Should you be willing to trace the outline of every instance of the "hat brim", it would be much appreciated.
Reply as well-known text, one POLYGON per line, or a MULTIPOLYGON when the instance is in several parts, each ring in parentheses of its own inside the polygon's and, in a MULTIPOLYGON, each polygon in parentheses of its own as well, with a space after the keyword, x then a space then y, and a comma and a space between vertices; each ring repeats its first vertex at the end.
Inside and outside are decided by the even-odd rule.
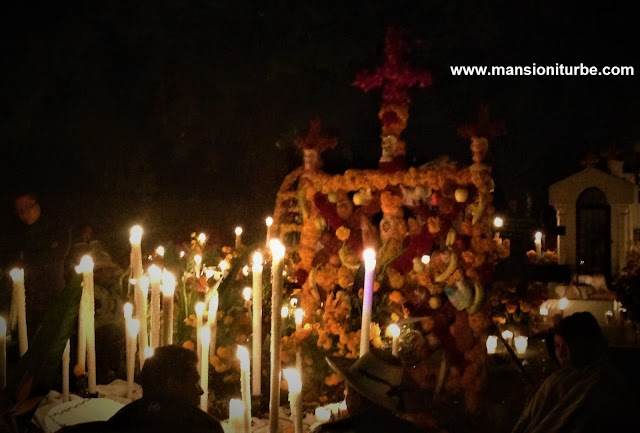
POLYGON ((398 409, 398 401, 393 399, 384 391, 380 389, 382 384, 364 375, 353 369, 341 367, 336 360, 326 357, 326 361, 331 368, 344 379, 348 386, 356 391, 368 400, 377 405, 394 412, 398 409))

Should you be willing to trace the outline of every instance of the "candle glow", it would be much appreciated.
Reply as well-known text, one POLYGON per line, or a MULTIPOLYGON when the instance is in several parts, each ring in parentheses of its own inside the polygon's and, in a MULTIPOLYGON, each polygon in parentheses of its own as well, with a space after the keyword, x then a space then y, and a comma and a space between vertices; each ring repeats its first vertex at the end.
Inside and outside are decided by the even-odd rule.
POLYGON ((162 270, 157 265, 153 264, 148 269, 148 271, 149 279, 151 283, 155 283, 161 281, 162 277, 162 270))
POLYGON ((421 258, 421 262, 426 265, 430 263, 430 255, 423 255, 421 258))
POLYGON ((20 282, 24 281, 24 269, 21 269, 15 268, 10 271, 10 275, 14 283, 15 282, 20 282))
POLYGON ((133 306, 131 303, 127 302, 126 304, 125 302, 123 309, 124 313, 124 317, 127 321, 128 320, 132 318, 133 310, 133 306))
POLYGON ((524 354, 526 351, 528 343, 528 337, 524 336, 519 336, 515 337, 515 346, 518 353, 519 354, 524 354))
POLYGON ((265 222, 267 227, 271 227, 273 223, 273 218, 270 216, 266 218, 265 222))
POLYGON ((235 232, 234 230, 236 236, 238 236, 242 235, 243 231, 243 229, 239 226, 235 228, 235 232))
POLYGON ((165 252, 165 248, 162 246, 158 246, 155 251, 158 256, 163 257, 164 257, 165 252))
POLYGON ((76 273, 92 272, 94 267, 94 263, 92 258, 88 255, 84 255, 81 259, 80 263, 79 265, 75 267, 76 273))
POLYGON ((544 305, 543 304, 540 308, 540 315, 543 316, 548 316, 549 310, 548 312, 548 308, 544 305))
POLYGON ((504 221, 501 217, 497 216, 494 219, 493 224, 496 228, 500 228, 503 226, 504 222, 504 221))
POLYGON ((569 302, 567 298, 565 297, 564 297, 560 299, 558 304, 560 309, 563 310, 565 310, 568 306, 569 302))
POLYGON ((246 301, 250 301, 252 296, 252 288, 250 287, 245 287, 242 292, 243 299, 246 301))
POLYGON ((301 308, 297 308, 294 313, 295 321, 296 325, 299 326, 302 324, 304 315, 304 310, 301 308))
POLYGON ((204 233, 200 233, 197 238, 200 244, 204 244, 205 243, 207 239, 207 235, 204 233))
POLYGON ((289 307, 287 306, 283 306, 281 309, 281 317, 284 319, 288 317, 289 315, 289 307))
POLYGON ((269 241, 270 248, 272 253, 272 257, 274 261, 278 261, 281 260, 284 256, 285 252, 285 248, 283 244, 277 239, 273 239, 269 241))
POLYGON ((494 354, 496 353, 497 343, 497 336, 493 335, 489 335, 487 338, 486 343, 486 347, 488 355, 489 354, 494 354))
POLYGON ((131 244, 139 245, 141 243, 141 239, 143 232, 143 230, 141 226, 137 225, 133 227, 132 227, 130 231, 130 237, 129 239, 131 244))
POLYGON ((512 339, 513 337, 513 332, 509 330, 506 330, 502 332, 502 336, 504 340, 508 341, 512 339))

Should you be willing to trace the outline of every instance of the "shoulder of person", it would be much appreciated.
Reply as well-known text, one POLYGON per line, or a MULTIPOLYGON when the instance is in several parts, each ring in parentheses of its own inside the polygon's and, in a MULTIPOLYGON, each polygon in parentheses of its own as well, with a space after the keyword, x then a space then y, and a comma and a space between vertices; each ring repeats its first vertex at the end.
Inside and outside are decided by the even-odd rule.
POLYGON ((312 430, 311 433, 344 433, 357 432, 357 424, 353 418, 348 417, 338 420, 324 423, 319 425, 312 430))

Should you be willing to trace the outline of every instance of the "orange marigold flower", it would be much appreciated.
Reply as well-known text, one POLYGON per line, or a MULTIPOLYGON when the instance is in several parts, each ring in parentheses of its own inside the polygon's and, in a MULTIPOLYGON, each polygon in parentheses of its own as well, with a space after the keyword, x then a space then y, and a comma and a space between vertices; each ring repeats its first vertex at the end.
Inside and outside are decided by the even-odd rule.
POLYGON ((340 226, 336 231, 336 237, 340 240, 344 242, 345 241, 349 238, 350 234, 350 230, 346 227, 344 226, 340 226))
POLYGON ((427 221, 428 227, 429 232, 432 234, 436 234, 440 232, 441 228, 441 221, 439 217, 429 217, 427 221))
POLYGON ((363 299, 364 293, 364 288, 360 288, 358 292, 358 295, 359 299, 363 299))
POLYGON ((219 358, 224 360, 229 359, 231 358, 232 354, 230 349, 226 346, 220 346, 216 349, 216 353, 219 358))
POLYGON ((86 374, 85 366, 81 364, 76 364, 74 367, 73 372, 74 376, 78 377, 86 374))
POLYGON ((509 314, 513 314, 515 313, 517 309, 517 305, 509 303, 506 307, 507 311, 509 314))
POLYGON ((325 380, 326 385, 330 386, 334 386, 339 384, 342 380, 340 376, 336 373, 333 373, 326 377, 325 380))
POLYGON ((404 299, 402 293, 396 290, 393 290, 389 296, 389 300, 392 302, 397 303, 399 304, 402 303, 404 299))
POLYGON ((190 350, 195 351, 196 346, 194 342, 191 340, 187 340, 182 343, 182 347, 190 350))
POLYGON ((380 287, 380 286, 379 282, 375 281, 374 282, 373 287, 373 291, 374 293, 378 291, 380 287))
POLYGON ((381 202, 381 208, 384 214, 394 215, 398 214, 400 209, 402 205, 402 197, 395 195, 388 191, 383 191, 380 198, 381 202))

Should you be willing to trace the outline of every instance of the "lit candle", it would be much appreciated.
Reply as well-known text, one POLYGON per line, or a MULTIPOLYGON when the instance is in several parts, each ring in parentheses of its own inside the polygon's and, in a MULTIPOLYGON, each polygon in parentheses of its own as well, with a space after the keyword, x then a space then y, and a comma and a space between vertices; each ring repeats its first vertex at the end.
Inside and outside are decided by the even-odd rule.
POLYGON ((564 297, 559 300, 558 304, 560 311, 561 316, 564 316, 564 310, 568 307, 569 303, 568 299, 565 297, 564 297))
POLYGON ((494 219, 493 224, 496 229, 495 238, 500 239, 500 231, 499 231, 503 226, 504 221, 501 217, 497 216, 494 219))
POLYGON ((421 262, 426 265, 428 265, 430 262, 430 255, 423 255, 421 258, 421 262))
POLYGON ((174 276, 168 271, 164 270, 163 272, 161 289, 163 294, 162 299, 162 322, 163 334, 162 345, 171 345, 173 342, 173 314, 174 304, 175 282, 174 276))
POLYGON ((250 361, 248 349, 243 346, 237 346, 237 356, 240 361, 241 373, 240 379, 241 387, 241 396, 245 407, 244 416, 244 433, 250 433, 251 429, 251 402, 250 379, 250 361))
MULTIPOLYGON (((196 320, 196 336, 198 337, 203 326, 203 315, 205 307, 204 302, 199 302, 195 304, 196 320)), ((199 363, 203 362, 202 361, 201 353, 202 349, 201 343, 199 338, 196 338, 197 342, 197 353, 199 357, 199 363)))
POLYGON ((535 248, 537 258, 542 256, 542 249, 541 251, 542 245, 542 234, 541 232, 537 232, 536 231, 534 240, 535 242, 535 248))
POLYGON ((268 246, 272 235, 271 230, 271 228, 273 224, 273 218, 270 216, 265 219, 267 229, 266 240, 266 245, 268 246))
POLYGON ((212 295, 209 301, 208 310, 208 324, 210 331, 210 351, 214 354, 216 349, 217 329, 217 315, 219 303, 219 296, 217 288, 214 287, 212 290, 212 295))
POLYGON ((0 317, 0 390, 4 389, 6 382, 6 343, 7 325, 6 321, 4 317, 0 317))
POLYGON ((198 240, 201 245, 204 245, 207 239, 207 235, 204 233, 200 233, 198 236, 198 240))
POLYGON ((242 296, 245 302, 244 301, 244 306, 249 312, 251 307, 252 288, 250 287, 245 287, 242 292, 242 296))
POLYGON ((244 403, 239 399, 231 399, 229 406, 229 424, 231 433, 242 433, 244 424, 244 414, 245 410, 244 403))
POLYGON ((282 327, 281 326, 281 319, 278 315, 281 309, 282 305, 283 271, 283 260, 285 253, 285 247, 277 238, 270 240, 270 246, 272 257, 272 301, 271 324, 271 339, 270 350, 271 348, 270 395, 269 423, 270 433, 278 433, 279 402, 280 392, 280 375, 281 363, 280 358, 282 327))
POLYGON ((222 273, 222 277, 224 280, 228 274, 230 268, 230 264, 226 260, 222 260, 219 264, 219 267, 222 273))
POLYGON ((399 350, 399 337, 401 332, 400 328, 397 324, 393 323, 394 324, 390 324, 387 328, 387 332, 392 338, 392 355, 397 356, 398 356, 399 350))
POLYGON ((261 395, 261 364, 262 342, 262 287, 263 257, 258 251, 253 254, 252 268, 253 310, 252 345, 252 355, 253 359, 252 370, 252 395, 257 396, 261 395))
POLYGON ((27 325, 26 318, 26 305, 24 279, 24 269, 11 269, 10 274, 13 281, 13 298, 16 301, 11 303, 14 308, 14 313, 12 317, 12 326, 13 328, 16 324, 18 329, 19 347, 20 356, 24 355, 28 349, 27 325))
POLYGON ((69 380, 70 358, 70 341, 68 339, 63 352, 62 359, 62 401, 65 402, 69 401, 69 380))
POLYGON ((290 311, 288 305, 287 307, 286 305, 281 307, 281 327, 283 331, 284 329, 286 319, 290 316, 289 315, 290 311))
POLYGON ((611 324, 613 316, 613 312, 610 310, 609 310, 605 312, 606 323, 609 324, 607 325, 611 324))
POLYGON ((76 272, 83 274, 83 289, 80 306, 85 315, 81 315, 83 322, 79 326, 84 329, 79 334, 83 333, 86 340, 86 356, 88 375, 88 390, 89 394, 96 394, 96 374, 95 331, 95 310, 93 273, 94 263, 92 259, 88 254, 82 257, 80 264, 76 268, 76 272))
POLYGON ((528 343, 528 337, 524 336, 519 336, 515 337, 515 346, 518 353, 519 354, 524 354, 526 351, 528 343))
POLYGON ((195 254, 194 256, 194 260, 195 268, 194 267, 196 278, 199 278, 201 274, 202 258, 203 257, 199 254, 195 254))
POLYGON ((303 417, 301 391, 302 385, 298 369, 288 368, 283 370, 283 374, 288 385, 289 398, 291 414, 294 426, 294 433, 303 433, 302 415, 303 417))
POLYGON ((148 273, 150 281, 151 292, 150 321, 151 332, 150 333, 150 347, 157 348, 160 344, 160 305, 161 301, 160 297, 162 276, 162 269, 156 265, 151 265, 148 269, 148 273))
POLYGON ((162 246, 158 246, 155 251, 157 256, 162 257, 164 257, 165 252, 165 248, 162 246))
MULTIPOLYGON (((296 331, 301 330, 304 314, 304 310, 301 308, 297 308, 294 314, 296 327, 296 331)), ((298 346, 296 352, 296 368, 302 375, 302 365, 301 348, 302 347, 298 346)))
POLYGON ((509 330, 506 330, 502 332, 502 336, 504 340, 508 343, 511 343, 511 341, 513 338, 513 332, 509 330))
POLYGON ((543 304, 540 308, 540 315, 543 316, 548 316, 549 310, 548 312, 548 308, 544 305, 543 304))
POLYGON ((135 368, 136 342, 140 327, 140 321, 137 319, 131 319, 127 319, 127 335, 126 358, 127 389, 127 398, 131 400, 133 395, 133 388, 135 368))
POLYGON ((199 329, 199 339, 201 347, 200 377, 200 385, 204 392, 200 398, 200 409, 206 412, 208 411, 208 396, 209 362, 210 331, 208 327, 203 327, 199 329))
POLYGON ((235 230, 235 247, 236 249, 240 248, 241 244, 242 244, 241 240, 242 232, 243 234, 243 229, 240 227, 236 227, 235 230))
POLYGON ((487 337, 486 344, 486 349, 488 354, 494 354, 496 353, 497 345, 497 341, 498 337, 494 335, 491 335, 487 337))
POLYGON ((375 267, 376 267, 376 258, 375 251, 369 248, 364 251, 365 269, 364 291, 361 327, 360 356, 362 356, 369 351, 370 335, 371 315, 373 291, 375 267))
POLYGON ((326 422, 330 420, 332 415, 330 411, 323 407, 317 407, 315 410, 315 417, 317 422, 326 422))
POLYGON ((135 280, 134 285, 134 297, 136 314, 140 321, 138 336, 138 341, 140 361, 141 365, 144 363, 144 350, 148 345, 148 341, 147 324, 146 320, 147 314, 146 304, 147 302, 146 297, 143 293, 141 285, 141 279, 143 275, 141 243, 141 238, 144 230, 138 225, 132 227, 130 233, 131 253, 130 257, 131 277, 135 280))

